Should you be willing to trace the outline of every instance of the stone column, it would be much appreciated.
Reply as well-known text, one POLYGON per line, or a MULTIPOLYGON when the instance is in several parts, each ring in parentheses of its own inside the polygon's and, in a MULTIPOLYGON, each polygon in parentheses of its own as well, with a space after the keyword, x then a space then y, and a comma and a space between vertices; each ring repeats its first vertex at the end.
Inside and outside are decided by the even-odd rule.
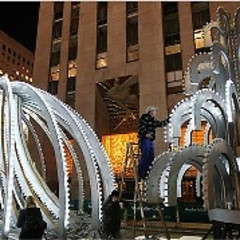
MULTIPOLYGON (((147 106, 152 105, 159 107, 157 116, 161 121, 167 117, 167 110, 166 81, 165 77, 164 56, 164 45, 163 36, 162 19, 161 2, 139 2, 139 32, 140 66, 141 70, 139 74, 140 103, 140 114, 144 112, 147 106)), ((157 131, 157 137, 155 143, 155 148, 156 154, 162 152, 166 149, 166 145, 163 139, 163 129, 157 131)))

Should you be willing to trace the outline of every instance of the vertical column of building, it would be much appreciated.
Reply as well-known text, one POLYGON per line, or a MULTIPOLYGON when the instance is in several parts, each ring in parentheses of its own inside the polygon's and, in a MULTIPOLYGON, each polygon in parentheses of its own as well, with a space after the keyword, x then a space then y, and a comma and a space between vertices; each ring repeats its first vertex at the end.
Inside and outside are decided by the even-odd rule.
POLYGON ((126 57, 126 7, 125 3, 121 2, 115 3, 117 2, 109 2, 108 5, 108 49, 108 67, 111 73, 109 77, 116 78, 114 77, 120 76, 124 76, 125 74, 124 69, 125 71, 126 57))
POLYGON ((71 7, 71 3, 69 2, 65 2, 64 5, 63 17, 62 26, 62 33, 60 51, 60 57, 58 69, 59 71, 58 90, 58 98, 63 101, 65 101, 66 97, 67 76, 67 71, 68 53, 69 33, 70 25, 71 7))
POLYGON ((179 2, 178 5, 179 16, 180 32, 181 43, 182 55, 182 61, 183 71, 185 71, 188 65, 189 60, 194 54, 193 34, 192 18, 191 9, 191 2, 179 2))
POLYGON ((77 66, 76 88, 76 92, 75 109, 90 123, 93 128, 95 124, 95 77, 94 79, 96 56, 96 25, 97 21, 96 17, 97 3, 93 2, 81 2, 81 13, 79 25, 78 43, 77 66))
MULTIPOLYGON (((143 113, 148 105, 154 105, 159 107, 158 118, 163 119, 167 117, 167 102, 165 77, 164 60, 163 30, 162 27, 162 18, 161 3, 157 2, 149 3, 139 2, 139 46, 140 52, 139 59, 141 66, 141 71, 139 75, 140 101, 140 113, 143 113)), ((160 148, 162 151, 165 147, 163 140, 163 129, 156 139, 156 146, 158 146, 156 150, 158 154, 160 148)))
POLYGON ((48 86, 49 72, 49 64, 50 58, 51 44, 52 30, 52 26, 50 23, 52 22, 53 14, 53 8, 54 4, 51 2, 41 2, 40 6, 39 17, 38 26, 37 41, 35 55, 34 70, 33 74, 34 78, 34 86, 47 90, 48 86))

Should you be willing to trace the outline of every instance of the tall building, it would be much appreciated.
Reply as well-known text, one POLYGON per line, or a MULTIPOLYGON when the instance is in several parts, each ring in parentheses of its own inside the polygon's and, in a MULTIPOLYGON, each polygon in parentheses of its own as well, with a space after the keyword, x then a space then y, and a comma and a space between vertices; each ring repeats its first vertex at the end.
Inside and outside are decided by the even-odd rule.
MULTIPOLYGON (((90 124, 97 133, 107 150, 114 165, 115 174, 118 175, 125 152, 125 143, 129 141, 136 141, 137 121, 140 114, 144 112, 148 105, 159 106, 158 119, 165 119, 174 105, 184 97, 183 77, 190 58, 197 53, 209 51, 211 44, 205 45, 203 27, 212 20, 216 20, 216 9, 221 6, 233 15, 240 5, 239 2, 169 2, 41 2, 34 70, 34 85, 43 89, 47 90, 75 108, 90 124)), ((158 133, 155 144, 157 153, 163 152, 168 146, 163 140, 163 128, 158 133)), ((201 141, 202 135, 196 134, 196 141, 201 141)))
POLYGON ((23 81, 31 83, 33 82, 33 73, 34 57, 34 53, 33 53, 18 42, 0 30, 0 76, 6 74, 9 78, 11 80, 16 80, 23 81))

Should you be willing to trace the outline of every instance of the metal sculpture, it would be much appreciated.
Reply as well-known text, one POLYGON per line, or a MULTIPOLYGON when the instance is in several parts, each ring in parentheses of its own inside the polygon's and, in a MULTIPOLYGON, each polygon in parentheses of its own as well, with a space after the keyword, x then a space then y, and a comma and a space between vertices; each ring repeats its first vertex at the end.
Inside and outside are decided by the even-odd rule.
MULTIPOLYGON (((239 186, 240 182, 238 168, 236 160, 235 149, 239 144, 237 138, 238 134, 239 104, 239 90, 240 36, 239 32, 240 12, 238 8, 235 18, 234 24, 230 24, 230 15, 221 8, 217 9, 217 20, 208 24, 204 30, 205 41, 206 47, 211 46, 211 52, 198 54, 191 59, 183 81, 186 97, 174 107, 170 115, 170 122, 166 129, 165 140, 171 144, 171 150, 158 156, 155 160, 145 186, 146 190, 146 200, 150 202, 157 203, 159 198, 164 199, 166 205, 172 206, 176 206, 177 202, 178 185, 186 170, 191 166, 195 166, 198 170, 199 174, 203 176, 203 187, 202 192, 205 209, 211 209, 217 207, 225 208, 225 202, 232 202, 234 209, 239 209, 240 199, 239 186), (200 145, 193 144, 192 135, 193 131, 199 130, 203 127, 202 123, 204 123, 204 142, 200 145), (181 130, 182 126, 187 126, 184 135, 181 130), (180 146, 180 138, 184 139, 184 146, 180 146), (212 135, 213 142, 210 141, 210 135, 212 135), (212 33, 214 28, 215 34, 212 33)), ((200 187, 199 183, 197 190, 199 195, 200 187)))
POLYGON ((91 190, 92 212, 92 229, 99 229, 101 219, 102 203, 114 188, 114 178, 109 160, 103 147, 99 141, 96 135, 84 119, 76 112, 68 106, 46 92, 35 88, 25 83, 17 82, 10 82, 5 76, 0 78, 0 105, 2 114, 0 114, 0 131, 1 135, 0 150, 1 201, 4 206, 4 236, 7 236, 11 225, 11 220, 16 219, 16 205, 22 208, 24 196, 31 195, 36 196, 38 206, 41 207, 44 217, 50 226, 55 227, 60 238, 65 238, 69 223, 74 220, 74 216, 70 213, 69 206, 70 199, 69 194, 68 172, 64 148, 68 149, 75 165, 79 184, 79 194, 80 208, 83 204, 84 196, 84 191, 81 167, 77 154, 73 146, 69 142, 66 132, 73 138, 75 143, 82 151, 89 176, 91 190), (46 173, 46 165, 39 139, 34 127, 36 125, 41 128, 52 145, 55 153, 59 187, 59 199, 50 190, 45 181, 46 173), (41 162, 41 173, 37 170, 28 148, 28 143, 24 135, 24 128, 27 128, 28 133, 32 134, 41 162))

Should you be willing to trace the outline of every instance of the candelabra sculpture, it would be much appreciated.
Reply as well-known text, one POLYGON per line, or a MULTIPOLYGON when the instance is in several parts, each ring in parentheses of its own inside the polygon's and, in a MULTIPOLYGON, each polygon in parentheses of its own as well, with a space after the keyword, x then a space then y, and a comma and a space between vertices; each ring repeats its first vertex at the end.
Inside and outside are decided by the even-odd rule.
POLYGON ((235 149, 239 146, 238 137, 239 128, 238 124, 239 116, 239 96, 240 36, 239 32, 240 16, 240 12, 238 8, 233 24, 230 21, 230 15, 221 8, 217 9, 217 20, 209 23, 204 30, 205 47, 211 47, 209 52, 195 55, 190 61, 183 80, 186 98, 184 99, 175 106, 170 115, 170 123, 167 127, 165 137, 167 142, 171 143, 171 150, 167 151, 156 158, 146 184, 146 199, 150 202, 157 202, 159 197, 165 200, 165 204, 171 206, 177 206, 177 197, 181 197, 181 193, 178 189, 183 176, 183 172, 191 166, 195 166, 202 178, 203 187, 201 188, 200 180, 196 181, 196 188, 198 196, 202 190, 205 209, 220 208, 224 208, 227 202, 231 202, 235 209, 239 209, 240 199, 239 187, 240 183, 238 166, 236 160, 235 149), (194 144, 192 133, 194 131, 201 130, 204 126, 204 142, 201 144, 194 144), (180 147, 180 138, 184 139, 184 145, 180 147), (183 126, 187 126, 184 133, 180 130, 183 126))

